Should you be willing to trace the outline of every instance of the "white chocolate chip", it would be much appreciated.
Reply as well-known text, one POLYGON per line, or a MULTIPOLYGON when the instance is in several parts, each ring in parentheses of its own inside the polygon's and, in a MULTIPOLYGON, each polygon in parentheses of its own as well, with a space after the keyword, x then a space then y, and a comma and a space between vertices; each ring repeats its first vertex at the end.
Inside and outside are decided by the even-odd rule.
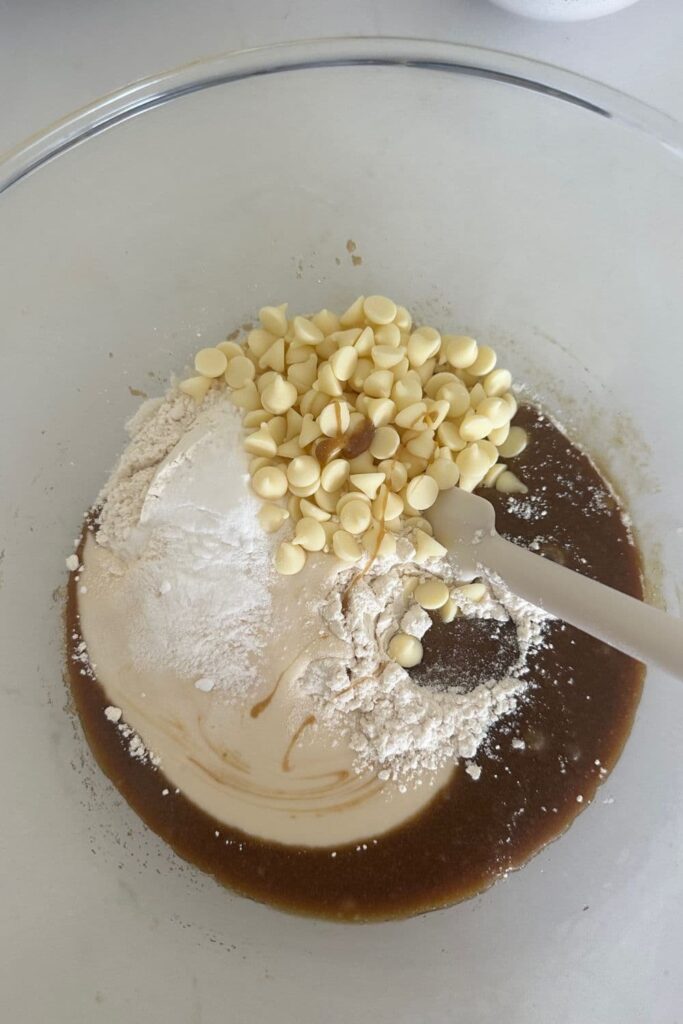
POLYGON ((363 473, 354 473, 350 475, 350 481, 353 486, 371 499, 375 498, 379 488, 385 481, 385 475, 381 472, 365 472, 363 473))
POLYGON ((437 433, 437 437, 441 445, 445 446, 452 451, 462 451, 466 446, 466 442, 461 438, 459 430, 455 423, 450 421, 446 421, 439 426, 437 433))
POLYGON ((433 374, 436 364, 436 357, 428 360, 419 367, 415 368, 414 372, 416 372, 423 386, 427 383, 433 374))
POLYGON ((402 379, 396 381, 392 389, 391 396, 396 406, 399 411, 419 401, 422 397, 423 391, 420 379, 411 371, 402 379))
POLYGON ((193 398, 197 404, 201 404, 207 393, 210 387, 210 378, 202 376, 198 376, 185 379, 180 383, 179 390, 185 394, 193 398))
POLYGON ((441 345, 441 337, 438 331, 431 328, 423 327, 414 332, 410 337, 407 347, 407 355, 409 362, 412 367, 421 367, 438 352, 441 345))
POLYGON ((291 440, 299 437, 303 418, 294 408, 291 408, 287 411, 285 420, 286 424, 286 440, 291 440))
POLYGON ((449 383, 456 381, 461 384, 454 372, 446 371, 440 371, 432 376, 424 387, 424 392, 428 397, 433 399, 437 397, 437 394, 441 387, 449 383))
POLYGON ((434 461, 427 469, 427 474, 432 477, 437 483, 439 490, 446 490, 450 489, 456 485, 458 481, 460 473, 459 469, 456 463, 445 458, 441 458, 434 461))
POLYGON ((399 305, 394 320, 395 324, 400 330, 405 332, 410 331, 412 324, 412 318, 410 312, 404 307, 399 305))
POLYGON ((359 500, 365 502, 369 507, 371 503, 369 498, 361 492, 355 491, 351 491, 343 494, 339 497, 336 508, 337 515, 339 515, 347 503, 359 500))
POLYGON ((263 328, 277 338, 284 336, 288 327, 286 314, 287 308, 287 303, 280 306, 265 306, 260 309, 259 314, 259 318, 263 328))
POLYGON ((482 481, 482 485, 486 487, 493 487, 501 474, 506 471, 507 467, 505 464, 497 463, 492 466, 485 475, 482 481))
POLYGON ((364 296, 359 296, 339 318, 341 326, 347 328, 352 327, 363 326, 364 320, 364 296))
POLYGON ((427 412, 427 407, 425 402, 419 401, 403 407, 396 415, 395 420, 396 425, 402 428, 411 428, 427 412))
POLYGON ((354 347, 360 357, 370 357, 375 344, 375 335, 372 328, 368 326, 358 332, 358 336, 354 342, 354 347))
POLYGON ((262 409, 257 409, 245 413, 243 417, 243 426, 247 429, 257 428, 272 418, 273 415, 262 409))
POLYGON ((224 352, 217 348, 212 347, 210 348, 203 348, 196 353, 194 362, 195 370, 201 375, 210 378, 217 378, 225 373, 228 362, 227 358, 224 352))
POLYGON ((451 596, 439 610, 439 616, 444 623, 451 623, 456 618, 458 610, 458 604, 451 596))
POLYGON ((249 462, 249 472, 252 477, 261 467, 272 465, 271 459, 267 457, 258 456, 253 458, 249 462))
POLYGON ((329 361, 335 376, 340 381, 348 381, 353 375, 357 367, 359 355, 354 347, 344 347, 339 349, 331 355, 329 361))
POLYGON ((333 401, 326 405, 318 416, 318 424, 323 434, 328 437, 338 437, 346 433, 349 428, 350 422, 350 410, 348 404, 343 401, 333 401))
POLYGON ((481 602, 487 594, 487 587, 482 583, 473 583, 465 584, 455 588, 453 592, 453 596, 456 601, 460 598, 468 600, 475 603, 481 602))
POLYGON ((447 585, 440 579, 432 578, 422 583, 415 589, 414 596, 418 604, 425 610, 435 610, 441 608, 448 600, 450 595, 447 585))
POLYGON ((494 465, 498 458, 498 451, 495 445, 489 440, 483 439, 477 442, 477 445, 481 453, 487 458, 489 467, 490 466, 494 465))
POLYGON ((295 524, 301 519, 303 514, 300 507, 301 501, 306 499, 300 499, 291 494, 287 500, 287 509, 292 523, 295 524))
POLYGON ((255 473, 252 479, 252 486, 256 494, 265 499, 279 498, 284 496, 287 491, 287 477, 283 470, 274 466, 268 466, 260 469, 255 473))
POLYGON ((374 333, 374 338, 377 345, 388 346, 396 349, 401 343, 401 332, 396 323, 390 323, 377 328, 374 333))
POLYGON ((321 393, 330 397, 340 397, 343 393, 343 388, 341 383, 337 378, 329 362, 319 365, 317 381, 312 386, 321 393))
POLYGON ((372 295, 365 299, 363 306, 363 312, 368 321, 374 324, 383 325, 391 323, 394 319, 397 313, 397 308, 394 302, 390 299, 380 295, 372 295))
POLYGON ((432 477, 422 474, 413 478, 407 485, 407 497, 410 504, 413 508, 421 511, 430 508, 435 502, 439 492, 439 488, 437 483, 432 477))
POLYGON ((323 309, 311 317, 312 322, 321 330, 326 337, 331 334, 339 330, 340 326, 339 317, 331 311, 327 309, 323 309))
POLYGON ((285 343, 284 338, 278 338, 270 347, 259 360, 259 367, 263 369, 271 369, 280 374, 284 372, 286 363, 285 354, 285 343))
POLYGON ((478 356, 479 349, 476 340, 467 336, 448 336, 444 338, 446 359, 450 365, 458 369, 467 369, 473 365, 478 356))
POLYGON ((260 358, 268 349, 276 339, 275 335, 266 330, 260 329, 255 329, 250 331, 247 337, 247 347, 253 354, 256 358, 260 358))
POLYGON ((494 368, 497 361, 497 357, 495 352, 490 346, 480 346, 477 357, 473 363, 467 367, 467 372, 474 376, 487 376, 494 368))
POLYGON ((389 346, 375 345, 371 353, 372 359, 375 366, 380 369, 391 369, 397 366, 404 358, 404 353, 402 349, 389 346))
POLYGON ((304 454, 300 446, 298 438, 294 438, 285 442, 284 442, 278 446, 277 453, 279 457, 289 459, 294 459, 304 454))
POLYGON ((504 426, 493 430, 487 435, 488 440, 499 449, 504 444, 508 437, 511 428, 508 422, 504 426))
POLYGON ((362 474, 376 472, 377 468, 374 463, 374 459, 369 451, 365 451, 349 461, 350 474, 362 474))
POLYGON ((309 455, 301 455, 292 459, 287 468, 286 475, 290 484, 298 488, 306 488, 313 487, 312 494, 318 489, 320 478, 320 466, 316 459, 309 455))
POLYGON ((481 444, 474 443, 469 445, 457 455, 455 461, 461 475, 460 485, 462 486, 462 477, 477 477, 481 480, 490 467, 490 462, 488 454, 481 444))
POLYGON ((432 430, 436 430, 444 421, 450 413, 450 407, 448 401, 441 399, 436 400, 430 399, 427 403, 427 412, 425 416, 425 421, 432 430))
POLYGON ((432 558, 441 558, 447 554, 447 549, 421 528, 414 528, 413 533, 415 548, 415 561, 421 563, 432 558))
POLYGON ((464 383, 457 378, 442 385, 437 392, 437 398, 448 402, 449 408, 449 415, 456 418, 465 414, 470 407, 470 395, 464 383))
POLYGON ((262 394, 265 389, 272 383, 278 379, 279 375, 274 370, 267 370, 258 376, 258 377, 254 382, 258 390, 259 394, 262 394))
POLYGON ((287 379, 302 393, 309 391, 316 380, 318 371, 318 362, 316 354, 312 354, 303 361, 294 363, 288 367, 287 374, 287 379))
POLYGON ((302 570, 306 561, 306 553, 302 547, 285 541, 280 544, 276 552, 274 562, 277 572, 283 575, 292 575, 296 574, 302 570))
POLYGON ((432 459, 436 447, 434 439, 434 435, 432 431, 426 430, 419 433, 417 437, 412 438, 406 442, 406 448, 410 453, 426 460, 432 459))
MULTIPOLYGON (((231 396, 233 405, 240 409, 244 409, 247 413, 261 408, 261 397, 253 381, 249 383, 233 392, 231 396)), ((265 412, 272 412, 272 409, 265 412)))
POLYGON ((397 492, 401 491, 406 486, 408 479, 408 474, 406 466, 397 458, 382 461, 377 468, 385 474, 385 480, 392 491, 397 492))
POLYGON ((336 351, 337 347, 336 343, 330 338, 325 338, 323 341, 316 345, 316 352, 320 360, 329 361, 330 356, 336 351))
POLYGON ((264 409, 274 414, 278 415, 284 413, 293 406, 297 398, 297 388, 290 382, 285 380, 279 375, 274 381, 265 388, 261 396, 261 401, 264 409))
POLYGON ((373 457, 379 461, 387 459, 393 456, 399 447, 400 441, 400 437, 397 431, 391 426, 383 425, 377 428, 371 442, 369 450, 373 457))
POLYGON ((509 470, 505 470, 495 481, 495 488, 500 492, 506 494, 526 494, 528 489, 524 483, 518 479, 516 475, 509 470))
POLYGON ((404 507, 403 500, 400 495, 388 490, 384 484, 373 504, 373 514, 378 521, 390 521, 395 519, 402 514, 404 507))
POLYGON ((366 396, 365 401, 367 419, 368 417, 376 428, 385 427, 393 420, 396 410, 395 402, 388 398, 367 398, 366 396))
POLYGON ((322 468, 320 481, 323 490, 329 493, 333 493, 339 490, 348 478, 349 474, 349 464, 347 460, 343 459, 335 459, 330 461, 327 465, 322 468))
POLYGON ((348 502, 344 505, 339 514, 340 524, 349 534, 357 535, 365 532, 369 526, 371 521, 371 511, 366 502, 359 499, 348 502))
POLYGON ((505 442, 500 445, 499 450, 500 455, 504 458, 512 458, 520 454, 526 448, 528 441, 528 436, 525 430, 518 426, 512 426, 505 442))
POLYGON ((332 538, 332 545, 335 555, 341 560, 347 562, 354 562, 359 560, 362 554, 361 548, 355 538, 345 530, 336 530, 332 538))
POLYGON ((391 395, 393 382, 394 378, 390 370, 375 370, 366 377, 363 383, 363 390, 366 395, 373 398, 389 398, 391 395))
POLYGON ((337 504, 341 497, 342 493, 340 489, 328 492, 321 487, 315 492, 314 499, 319 507, 330 514, 334 514, 336 510, 337 504))
POLYGON ((394 555, 396 551, 396 539, 393 534, 386 532, 380 534, 380 527, 378 523, 374 522, 363 536, 362 543, 365 550, 371 557, 390 557, 394 555))
POLYGON ((409 634, 399 632, 393 636, 388 646, 388 652, 390 657, 399 665, 404 668, 409 668, 414 667, 422 661, 423 653, 423 648, 420 640, 409 634))
POLYGON ((493 426, 486 416, 479 415, 472 410, 469 410, 462 419, 459 429, 460 437, 467 442, 472 442, 484 439, 493 426))
POLYGON ((317 491, 319 481, 316 480, 309 484, 299 486, 289 483, 289 490, 291 494, 299 498, 308 498, 314 495, 317 491))
POLYGON ((293 322, 294 336, 296 340, 312 345, 316 345, 324 340, 324 335, 321 329, 315 325, 312 321, 302 316, 295 316, 293 322))
POLYGON ((301 429, 299 437, 299 445, 302 449, 305 448, 320 437, 322 432, 316 419, 309 413, 302 417, 301 429))
POLYGON ((500 397, 510 390, 512 383, 512 377, 510 372, 505 369, 495 369, 485 376, 483 382, 484 390, 488 396, 495 397, 500 397))
POLYGON ((70 554, 65 560, 67 570, 71 572, 78 570, 79 566, 79 560, 77 554, 70 554))
POLYGON ((503 400, 507 402, 511 409, 510 418, 512 419, 516 413, 518 408, 517 402, 514 396, 510 391, 501 396, 503 400))
POLYGON ((299 507, 302 517, 312 518, 321 523, 328 521, 331 517, 331 513, 324 510, 308 498, 301 498, 299 507))
POLYGON ((510 407, 504 400, 498 397, 489 397, 478 403, 475 414, 483 416, 490 422, 493 429, 498 429, 504 426, 509 422, 510 416, 510 407))
POLYGON ((244 355, 244 350, 243 346, 233 341, 227 341, 227 340, 217 344, 216 347, 225 354, 226 357, 229 361, 233 356, 244 355))
POLYGON ((265 457, 274 456, 277 451, 277 444, 269 430, 267 425, 263 424, 258 430, 248 436, 244 443, 245 450, 252 455, 265 457))
POLYGON ((306 551, 313 552, 321 551, 325 545, 326 541, 326 534, 320 522, 316 519, 312 517, 304 517, 296 523, 295 536, 292 543, 303 547, 306 551))
POLYGON ((262 528, 267 534, 277 532, 289 517, 289 513, 285 508, 269 503, 264 503, 261 507, 258 514, 259 521, 262 528))

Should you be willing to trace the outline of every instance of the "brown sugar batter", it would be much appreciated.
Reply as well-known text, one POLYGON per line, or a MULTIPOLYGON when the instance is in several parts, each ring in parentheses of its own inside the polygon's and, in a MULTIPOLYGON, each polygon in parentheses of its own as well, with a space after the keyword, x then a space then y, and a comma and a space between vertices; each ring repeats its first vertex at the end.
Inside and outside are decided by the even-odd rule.
MULTIPOLYGON (((479 893, 507 871, 520 866, 568 826, 615 763, 629 733, 642 688, 643 668, 636 662, 561 622, 549 625, 547 643, 529 658, 530 687, 516 712, 493 729, 476 759, 479 779, 460 768, 426 808, 402 826, 364 843, 328 848, 300 848, 261 841, 216 821, 172 789, 162 798, 163 772, 132 757, 103 713, 109 702, 98 682, 80 674, 78 663, 68 658, 71 687, 86 736, 101 767, 144 821, 182 856, 241 893, 292 911, 342 920, 367 920, 404 916, 446 905, 479 893)), ((495 505, 498 529, 503 535, 633 596, 642 597, 638 555, 613 495, 587 457, 536 409, 521 408, 514 422, 528 430, 530 445, 508 465, 528 487, 528 495, 505 495, 492 489, 481 492, 495 505)), ((458 618, 447 625, 437 619, 424 638, 424 662, 412 673, 421 685, 475 684, 512 664, 516 654, 515 631, 495 621, 458 618)), ((66 635, 73 655, 77 634, 77 583, 70 577, 66 635)))

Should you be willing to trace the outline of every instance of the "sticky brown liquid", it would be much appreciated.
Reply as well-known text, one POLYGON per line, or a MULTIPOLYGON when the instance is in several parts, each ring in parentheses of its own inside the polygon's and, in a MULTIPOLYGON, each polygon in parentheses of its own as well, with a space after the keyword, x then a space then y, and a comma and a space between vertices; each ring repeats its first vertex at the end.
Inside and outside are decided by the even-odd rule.
MULTIPOLYGON (((518 867, 567 828, 614 765, 628 736, 642 688, 643 670, 638 663, 571 627, 555 622, 549 630, 549 644, 530 659, 530 689, 517 711, 494 729, 476 759, 483 772, 476 782, 461 769, 424 810, 399 828, 366 843, 328 849, 292 847, 261 841, 219 823, 173 790, 163 798, 164 774, 132 758, 103 713, 108 701, 99 683, 80 675, 78 665, 69 659, 71 687, 86 736, 99 764, 142 819, 180 855, 239 892, 290 911, 348 921, 400 917, 450 904, 482 891, 509 870, 518 867), (512 749, 513 736, 525 741, 524 750, 512 749)), ((498 528, 504 535, 622 591, 642 598, 638 555, 611 494, 588 459, 534 409, 522 408, 514 421, 529 430, 530 446, 508 464, 529 486, 528 496, 505 496, 490 490, 483 492, 495 505, 498 528)), ((437 621, 425 638, 425 659, 414 675, 421 685, 434 680, 445 686, 464 679, 473 685, 510 665, 516 652, 514 631, 506 625, 457 619, 448 626, 437 621)), ((67 609, 67 638, 77 632, 77 586, 71 576, 67 609)))

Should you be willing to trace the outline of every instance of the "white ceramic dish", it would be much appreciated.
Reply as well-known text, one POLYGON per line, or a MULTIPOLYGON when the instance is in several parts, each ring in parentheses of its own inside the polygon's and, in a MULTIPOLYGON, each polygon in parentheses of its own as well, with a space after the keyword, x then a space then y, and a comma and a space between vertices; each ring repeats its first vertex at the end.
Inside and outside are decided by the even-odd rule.
POLYGON ((178 860, 140 823, 97 769, 66 707, 62 678, 60 584, 82 513, 123 443, 122 423, 138 404, 130 389, 156 393, 203 339, 212 344, 266 301, 288 298, 297 306, 341 306, 359 291, 392 293, 434 322, 455 323, 493 342, 512 369, 606 465, 631 506, 653 588, 679 615, 683 565, 680 383, 683 378, 682 130, 634 101, 551 68, 489 52, 432 43, 344 39, 227 56, 131 87, 58 126, 0 165, 0 294, 3 351, 1 452, 3 534, 1 752, 6 797, 2 834, 2 989, 6 1018, 16 1023, 217 1020, 291 1022, 389 1021, 629 1024, 672 1021, 683 1002, 679 965, 683 772, 680 755, 683 689, 651 672, 631 741, 605 789, 567 834, 522 870, 472 902, 408 922, 356 927, 292 918, 235 897, 178 860), (345 244, 351 238, 363 264, 354 266, 345 244))
POLYGON ((589 20, 602 17, 616 12, 634 4, 638 0, 491 0, 495 4, 504 9, 523 16, 540 20, 557 21, 572 21, 589 20))

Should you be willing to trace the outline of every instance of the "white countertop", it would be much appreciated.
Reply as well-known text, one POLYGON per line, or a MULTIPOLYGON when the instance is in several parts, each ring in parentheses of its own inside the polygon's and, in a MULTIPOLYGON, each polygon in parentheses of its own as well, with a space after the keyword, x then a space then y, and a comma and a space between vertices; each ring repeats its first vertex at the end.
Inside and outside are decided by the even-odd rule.
POLYGON ((386 34, 440 39, 504 50, 555 64, 612 85, 683 120, 683 62, 680 57, 680 41, 683 37, 683 3, 679 0, 642 0, 624 11, 595 21, 562 24, 527 20, 497 9, 484 0, 221 0, 118 0, 116 4, 102 0, 59 0, 58 4, 47 0, 0 0, 0 153, 64 115, 133 80, 206 56, 234 49, 311 36, 386 34))

